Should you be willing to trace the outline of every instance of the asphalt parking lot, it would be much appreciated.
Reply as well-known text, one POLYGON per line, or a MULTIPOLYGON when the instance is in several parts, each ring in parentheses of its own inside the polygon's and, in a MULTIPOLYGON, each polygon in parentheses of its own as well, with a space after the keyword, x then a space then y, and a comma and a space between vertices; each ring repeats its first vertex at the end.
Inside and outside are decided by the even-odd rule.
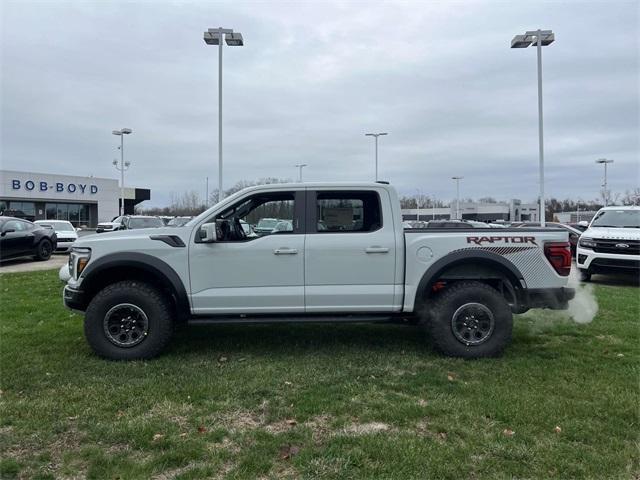
POLYGON ((26 257, 3 261, 0 265, 0 273, 8 273, 25 272, 46 270, 53 269, 58 269, 68 261, 68 254, 64 253, 58 253, 52 255, 50 259, 46 261, 34 261, 31 257, 26 257))

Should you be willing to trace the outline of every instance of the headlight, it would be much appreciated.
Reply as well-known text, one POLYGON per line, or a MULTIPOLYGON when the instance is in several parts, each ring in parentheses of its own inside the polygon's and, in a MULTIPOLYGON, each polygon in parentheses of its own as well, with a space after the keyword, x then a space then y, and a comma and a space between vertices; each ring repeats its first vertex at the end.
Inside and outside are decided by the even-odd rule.
POLYGON ((85 268, 89 261, 91 256, 91 250, 87 248, 72 247, 71 252, 69 258, 69 272, 72 278, 77 280, 80 275, 85 268))
POLYGON ((581 237, 579 241, 579 246, 586 248, 592 248, 596 247, 596 242, 591 238, 585 237, 581 237))

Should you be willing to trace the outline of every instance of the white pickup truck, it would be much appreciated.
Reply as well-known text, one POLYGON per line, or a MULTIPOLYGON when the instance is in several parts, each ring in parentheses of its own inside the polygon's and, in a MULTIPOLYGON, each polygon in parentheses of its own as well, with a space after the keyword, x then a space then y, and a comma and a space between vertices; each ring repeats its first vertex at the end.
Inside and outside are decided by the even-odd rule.
POLYGON ((425 325, 435 349, 447 355, 471 358, 499 355, 511 340, 512 315, 533 308, 565 309, 575 292, 566 286, 572 262, 566 231, 555 229, 404 229, 396 190, 384 182, 368 183, 313 183, 266 185, 247 188, 223 200, 182 227, 124 231, 82 237, 74 244, 68 264, 59 274, 67 282, 63 295, 65 306, 85 313, 85 338, 96 353, 109 359, 134 359, 155 357, 168 345, 176 324, 266 323, 271 322, 407 322, 425 325), (242 222, 255 226, 263 217, 290 221, 293 229, 248 236, 242 222))

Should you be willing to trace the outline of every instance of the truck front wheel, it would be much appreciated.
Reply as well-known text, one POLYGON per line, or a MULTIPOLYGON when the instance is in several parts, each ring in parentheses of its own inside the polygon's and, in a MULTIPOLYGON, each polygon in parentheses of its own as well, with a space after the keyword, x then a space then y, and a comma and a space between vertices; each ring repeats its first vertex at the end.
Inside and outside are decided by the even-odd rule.
POLYGON ((426 325, 435 349, 446 355, 465 358, 498 357, 511 340, 512 328, 512 313, 509 305, 501 294, 489 285, 475 281, 463 281, 446 288, 436 299, 426 325))
POLYGON ((89 304, 85 314, 84 329, 87 341, 96 354, 109 359, 118 360, 149 359, 156 356, 168 345, 173 333, 173 323, 170 306, 163 296, 153 286, 137 281, 122 281, 107 286, 95 295, 89 304))

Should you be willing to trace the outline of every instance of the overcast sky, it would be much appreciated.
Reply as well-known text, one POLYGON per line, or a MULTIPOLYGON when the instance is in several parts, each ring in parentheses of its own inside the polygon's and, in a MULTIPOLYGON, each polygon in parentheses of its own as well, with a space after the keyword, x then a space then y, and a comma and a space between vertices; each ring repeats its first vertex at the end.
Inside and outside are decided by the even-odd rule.
POLYGON ((554 30, 557 41, 543 50, 547 196, 596 198, 602 179, 602 168, 593 162, 602 156, 616 160, 609 174, 610 188, 619 192, 639 186, 639 1, 562 1, 269 2, 49 1, 4 0, 1 4, 1 168, 39 172, 118 177, 110 162, 119 155, 113 129, 130 126, 134 133, 125 139, 126 158, 132 162, 126 183, 153 190, 149 206, 167 205, 171 194, 196 189, 204 195, 206 175, 217 186, 217 49, 203 44, 202 33, 209 27, 231 27, 243 34, 246 46, 224 48, 224 130, 225 188, 242 179, 253 180, 266 176, 296 178, 295 163, 309 163, 303 175, 307 181, 372 180, 374 175, 373 140, 363 133, 382 130, 390 133, 380 140, 380 178, 391 181, 402 194, 414 195, 417 189, 447 200, 456 195, 452 175, 462 175, 461 196, 535 199, 538 186, 536 49, 509 49, 512 35, 539 28, 554 30))

